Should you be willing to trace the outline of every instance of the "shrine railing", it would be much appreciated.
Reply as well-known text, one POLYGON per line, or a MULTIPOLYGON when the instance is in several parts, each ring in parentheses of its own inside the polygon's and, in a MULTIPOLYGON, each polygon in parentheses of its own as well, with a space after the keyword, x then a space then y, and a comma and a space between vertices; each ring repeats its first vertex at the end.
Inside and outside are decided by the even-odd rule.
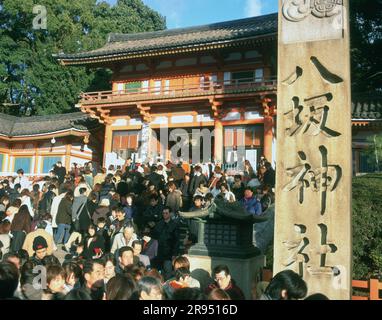
POLYGON ((365 293, 365 295, 354 295, 352 296, 352 300, 382 300, 382 298, 380 298, 380 290, 382 290, 382 283, 381 281, 380 283, 378 279, 371 279, 367 281, 358 280, 354 280, 352 281, 352 285, 353 289, 362 289, 365 293))
POLYGON ((122 90, 114 91, 87 92, 81 94, 81 99, 80 103, 86 104, 128 101, 149 100, 172 98, 191 96, 216 95, 223 94, 234 94, 249 93, 259 91, 277 91, 277 79, 261 79, 247 78, 249 79, 229 80, 218 82, 214 82, 210 81, 192 85, 175 85, 156 87, 134 88, 127 88, 122 90))

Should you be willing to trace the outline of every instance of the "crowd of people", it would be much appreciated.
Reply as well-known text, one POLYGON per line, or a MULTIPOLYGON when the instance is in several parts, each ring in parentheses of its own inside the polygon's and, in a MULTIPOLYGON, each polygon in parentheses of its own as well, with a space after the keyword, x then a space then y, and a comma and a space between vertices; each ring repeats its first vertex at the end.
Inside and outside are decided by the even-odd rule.
POLYGON ((189 247, 197 241, 197 231, 179 216, 179 211, 196 211, 207 207, 218 197, 228 202, 238 201, 246 210, 254 215, 262 215, 274 201, 275 170, 263 156, 258 167, 253 169, 249 161, 245 161, 243 173, 228 176, 223 165, 213 163, 192 165, 185 162, 173 163, 136 163, 128 159, 123 167, 95 168, 90 161, 80 168, 75 163, 69 171, 59 162, 53 167, 48 176, 32 181, 25 176, 22 169, 17 171, 17 177, 4 177, 0 184, 0 276, 1 298, 14 298, 35 300, 64 299, 74 300, 93 299, 119 300, 124 299, 198 299, 202 298, 219 299, 244 299, 244 295, 230 275, 229 266, 221 265, 215 268, 211 277, 197 277, 190 270, 190 264, 186 256, 189 247), (34 280, 36 276, 36 267, 46 267, 46 287, 36 288, 34 280), (1 283, 17 277, 17 285, 5 293, 1 283))

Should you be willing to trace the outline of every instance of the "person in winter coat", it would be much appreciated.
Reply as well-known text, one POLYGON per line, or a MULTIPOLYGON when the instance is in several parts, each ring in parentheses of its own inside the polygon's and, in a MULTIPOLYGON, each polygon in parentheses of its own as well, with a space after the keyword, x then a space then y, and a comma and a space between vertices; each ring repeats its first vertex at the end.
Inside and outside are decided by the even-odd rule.
POLYGON ((126 219, 130 220, 134 219, 137 213, 137 209, 135 205, 134 204, 134 194, 128 194, 126 198, 126 203, 123 208, 125 212, 126 216, 125 214, 126 219))
POLYGON ((178 163, 177 165, 171 168, 171 173, 174 179, 175 184, 179 187, 184 178, 185 174, 186 174, 184 169, 182 167, 181 163, 178 163))
POLYGON ((11 224, 8 220, 4 220, 0 222, 0 261, 2 257, 9 252, 10 248, 11 238, 10 234, 11 224))
POLYGON ((71 190, 66 193, 66 194, 59 204, 57 213, 56 222, 58 226, 57 232, 55 238, 56 245, 61 243, 64 244, 67 242, 70 235, 69 233, 72 221, 72 204, 74 196, 71 190))
POLYGON ((142 250, 142 254, 146 255, 149 257, 150 261, 154 260, 157 255, 158 249, 158 242, 157 240, 152 238, 151 235, 152 231, 150 227, 147 225, 143 228, 142 235, 143 245, 142 250))
POLYGON ((265 166, 266 170, 264 174, 263 183, 264 185, 268 185, 270 188, 274 188, 275 186, 275 171, 272 167, 271 163, 267 162, 266 161, 265 166))
POLYGON ((102 199, 100 204, 98 208, 95 210, 92 216, 92 221, 95 226, 97 223, 98 218, 102 217, 106 219, 107 220, 111 213, 110 212, 110 202, 109 200, 105 198, 106 199, 102 199))
POLYGON ((171 212, 169 207, 165 207, 162 212, 162 219, 155 227, 152 234, 153 238, 158 240, 158 253, 156 258, 152 262, 152 266, 156 267, 163 271, 166 281, 171 276, 172 268, 172 262, 173 258, 177 256, 179 252, 179 247, 180 243, 179 238, 179 231, 177 223, 171 219, 171 212))
POLYGON ((248 187, 246 187, 244 191, 244 197, 240 202, 246 210, 254 215, 261 215, 262 213, 262 207, 260 201, 259 202, 255 196, 254 196, 252 188, 248 187))
POLYGON ((101 168, 100 170, 94 178, 93 183, 93 188, 96 184, 100 184, 100 185, 105 181, 106 175, 106 168, 101 168))
POLYGON ((168 185, 169 192, 166 199, 166 206, 170 207, 172 212, 176 213, 177 212, 180 210, 183 204, 182 203, 182 195, 181 191, 177 190, 176 184, 173 182, 169 182, 168 185))
POLYGON ((60 161, 58 161, 54 167, 53 172, 54 170, 54 172, 58 178, 59 184, 63 183, 66 173, 66 168, 62 166, 62 162, 60 161))
POLYGON ((87 235, 84 240, 84 249, 82 254, 83 256, 86 260, 95 259, 101 258, 105 252, 105 242, 102 236, 101 236, 96 232, 96 228, 94 225, 90 225, 88 229, 87 235))
POLYGON ((28 252, 30 258, 31 257, 32 257, 35 252, 33 248, 33 245, 35 238, 39 237, 43 237, 45 240, 47 244, 47 254, 50 255, 52 254, 54 249, 54 245, 53 236, 46 231, 45 230, 47 223, 44 221, 42 221, 38 223, 37 228, 36 230, 29 233, 28 233, 26 237, 22 248, 28 252))
POLYGON ((192 177, 189 189, 189 193, 190 195, 194 195, 201 182, 204 182, 205 185, 207 185, 207 181, 206 177, 202 174, 202 168, 199 166, 195 166, 195 169, 194 176, 192 177))
POLYGON ((152 166, 152 172, 148 177, 150 184, 154 185, 156 190, 163 190, 165 185, 165 180, 164 176, 158 173, 158 169, 156 166, 152 166))
POLYGON ((11 251, 16 252, 21 249, 24 242, 26 236, 31 230, 31 218, 28 207, 26 205, 22 205, 18 211, 13 218, 11 226, 11 230, 13 238, 11 244, 11 251))
POLYGON ((214 288, 219 288, 223 290, 230 296, 231 300, 245 300, 245 297, 241 289, 237 286, 235 282, 232 278, 228 266, 224 265, 219 265, 214 268, 213 273, 215 279, 215 283, 208 286, 206 290, 207 296, 214 288))
POLYGON ((112 181, 113 176, 109 174, 108 174, 105 179, 105 181, 101 184, 100 197, 100 201, 104 200, 102 199, 107 199, 111 200, 112 194, 111 196, 110 192, 115 192, 115 186, 113 182, 112 181))
POLYGON ((39 209, 39 213, 42 215, 50 214, 53 201, 53 200, 56 195, 55 191, 53 190, 56 190, 56 186, 54 184, 50 184, 52 185, 49 185, 48 190, 43 196, 41 202, 40 200, 39 209))
POLYGON ((189 174, 186 174, 180 185, 180 190, 182 194, 182 201, 183 205, 182 209, 183 211, 187 211, 190 205, 190 197, 189 190, 190 182, 190 178, 189 174))
POLYGON ((79 183, 76 187, 74 191, 74 197, 79 197, 80 195, 79 189, 84 188, 86 189, 85 195, 88 196, 89 196, 90 192, 91 192, 91 188, 87 183, 84 177, 81 177, 79 181, 79 183))
POLYGON ((154 194, 150 198, 150 204, 148 208, 143 212, 143 225, 148 224, 152 224, 152 227, 158 222, 161 220, 162 213, 163 209, 163 205, 160 202, 160 198, 159 196, 154 194))
POLYGON ((79 196, 74 198, 72 209, 72 220, 74 223, 76 231, 82 233, 80 234, 85 234, 87 231, 92 221, 90 215, 88 211, 88 205, 87 207, 88 199, 86 193, 87 189, 85 188, 80 188, 79 191, 79 196))
POLYGON ((22 205, 26 205, 28 208, 29 213, 32 219, 34 216, 34 212, 32 204, 32 199, 30 195, 30 193, 28 189, 23 189, 21 192, 21 197, 22 205))
POLYGON ((10 199, 8 195, 3 195, 0 199, 0 218, 2 221, 5 216, 5 213, 10 204, 10 199))

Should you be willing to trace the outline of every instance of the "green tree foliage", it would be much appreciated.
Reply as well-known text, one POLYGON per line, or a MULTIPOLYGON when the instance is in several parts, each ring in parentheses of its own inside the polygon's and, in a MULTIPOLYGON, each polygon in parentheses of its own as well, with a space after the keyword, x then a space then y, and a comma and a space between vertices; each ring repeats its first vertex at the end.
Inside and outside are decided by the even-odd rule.
POLYGON ((351 41, 352 84, 352 91, 358 93, 381 93, 382 91, 382 4, 382 0, 350 0, 350 7, 351 41))
POLYGON ((353 178, 353 219, 353 279, 359 280, 373 278, 382 276, 382 221, 381 217, 382 209, 382 175, 375 174, 371 174, 360 177, 353 178))
POLYGON ((0 106, 9 113, 17 115, 32 114, 49 114, 71 112, 78 101, 80 91, 104 90, 110 87, 110 71, 102 69, 92 70, 85 67, 61 67, 51 55, 61 52, 70 53, 92 50, 103 46, 110 32, 132 33, 137 32, 161 30, 165 28, 165 19, 156 12, 143 4, 142 0, 120 0, 112 7, 108 3, 95 0, 70 1, 66 0, 0 0, 0 106), (37 16, 33 12, 34 5, 44 5, 47 10, 47 30, 33 29, 32 21, 37 16))

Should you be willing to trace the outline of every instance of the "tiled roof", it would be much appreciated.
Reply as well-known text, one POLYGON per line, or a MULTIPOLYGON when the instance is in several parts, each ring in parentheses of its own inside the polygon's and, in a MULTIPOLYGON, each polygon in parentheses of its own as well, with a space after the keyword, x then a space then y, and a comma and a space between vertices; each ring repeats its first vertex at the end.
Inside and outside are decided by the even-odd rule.
POLYGON ((99 58, 114 55, 130 55, 152 51, 186 48, 193 48, 205 45, 234 42, 241 40, 276 34, 277 32, 277 13, 267 15, 200 26, 152 32, 147 32, 132 34, 110 34, 106 45, 102 48, 91 51, 73 54, 67 54, 63 53, 54 55, 57 59, 66 61, 75 60, 80 61, 84 59, 99 58))
POLYGON ((0 134, 5 135, 9 137, 26 136, 41 134, 48 134, 54 132, 73 129, 84 131, 87 131, 95 128, 99 126, 98 121, 81 112, 75 112, 77 113, 62 114, 43 116, 19 117, 12 116, 0 113, 0 134))
POLYGON ((368 119, 375 120, 382 120, 382 96, 353 96, 352 101, 352 118, 358 120, 368 119))

